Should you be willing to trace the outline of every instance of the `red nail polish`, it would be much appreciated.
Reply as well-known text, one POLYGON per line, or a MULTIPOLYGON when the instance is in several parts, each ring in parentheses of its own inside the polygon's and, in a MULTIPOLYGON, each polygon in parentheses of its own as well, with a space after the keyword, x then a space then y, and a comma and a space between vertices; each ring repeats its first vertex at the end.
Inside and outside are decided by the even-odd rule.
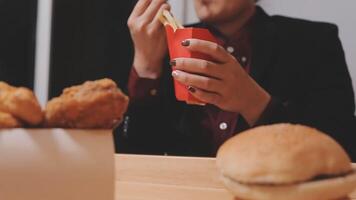
POLYGON ((187 88, 189 92, 194 93, 196 92, 196 89, 194 87, 190 86, 187 87, 187 88))
POLYGON ((176 66, 176 60, 172 60, 171 62, 170 60, 170 65, 172 66, 176 66))
POLYGON ((181 42, 181 45, 184 46, 189 46, 190 45, 190 41, 189 40, 185 40, 181 42))

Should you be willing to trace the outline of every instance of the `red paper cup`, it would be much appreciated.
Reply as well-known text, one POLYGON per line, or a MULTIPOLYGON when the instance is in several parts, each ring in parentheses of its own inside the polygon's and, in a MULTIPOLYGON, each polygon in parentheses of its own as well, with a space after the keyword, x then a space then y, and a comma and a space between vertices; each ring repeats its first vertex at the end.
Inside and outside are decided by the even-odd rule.
MULTIPOLYGON (((211 34, 209 30, 201 28, 190 28, 178 29, 174 32, 171 26, 166 26, 167 39, 168 43, 169 52, 171 60, 178 58, 195 58, 207 60, 212 60, 210 56, 201 53, 195 52, 191 52, 181 45, 181 42, 187 39, 199 39, 213 42, 217 44, 217 39, 211 34)), ((186 85, 174 80, 175 94, 176 98, 180 101, 184 101, 189 104, 205 105, 205 103, 196 98, 191 94, 189 92, 186 85)))

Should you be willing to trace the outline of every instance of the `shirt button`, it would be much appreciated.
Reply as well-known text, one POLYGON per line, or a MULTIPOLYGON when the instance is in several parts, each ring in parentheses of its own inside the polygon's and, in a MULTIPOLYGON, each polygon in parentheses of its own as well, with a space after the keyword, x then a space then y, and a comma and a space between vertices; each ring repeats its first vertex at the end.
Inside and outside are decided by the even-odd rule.
POLYGON ((235 47, 229 46, 228 45, 227 50, 230 54, 234 53, 235 49, 233 48, 235 47))
POLYGON ((219 124, 220 131, 221 130, 226 130, 228 127, 227 123, 223 122, 219 124))
POLYGON ((247 59, 244 55, 241 59, 241 60, 244 64, 247 60, 247 59))
POLYGON ((155 96, 157 95, 157 90, 156 89, 152 89, 151 91, 150 89, 150 95, 155 96))

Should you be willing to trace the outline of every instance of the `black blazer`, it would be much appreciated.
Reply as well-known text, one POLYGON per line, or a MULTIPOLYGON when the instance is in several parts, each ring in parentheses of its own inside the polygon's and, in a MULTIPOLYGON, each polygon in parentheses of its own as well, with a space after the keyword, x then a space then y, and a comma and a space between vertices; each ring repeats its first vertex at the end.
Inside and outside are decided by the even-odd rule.
MULTIPOLYGON (((354 95, 350 76, 348 71, 342 46, 338 36, 338 30, 336 26, 328 23, 320 23, 278 16, 268 16, 262 9, 258 8, 255 25, 252 33, 253 48, 251 76, 267 91, 274 97, 272 101, 259 121, 257 125, 285 122, 303 124, 317 128, 327 133, 338 141, 356 161, 356 139, 356 121, 354 115, 355 110, 354 95)), ((126 153, 165 154, 193 156, 209 156, 211 145, 208 138, 202 133, 197 125, 196 117, 200 112, 201 107, 188 105, 175 101, 172 79, 170 74, 171 70, 167 62, 162 80, 160 102, 148 107, 136 105, 131 105, 123 123, 115 136, 117 151, 126 153)), ((238 122, 238 127, 247 127, 243 119, 238 122)))

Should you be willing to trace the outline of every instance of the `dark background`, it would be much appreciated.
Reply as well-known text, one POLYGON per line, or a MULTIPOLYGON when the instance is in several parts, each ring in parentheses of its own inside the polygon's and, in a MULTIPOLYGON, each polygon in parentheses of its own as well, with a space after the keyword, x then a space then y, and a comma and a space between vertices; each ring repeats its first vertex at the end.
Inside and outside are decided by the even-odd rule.
POLYGON ((86 81, 107 77, 111 78, 117 82, 121 88, 126 88, 126 84, 132 60, 133 54, 132 43, 126 23, 128 17, 136 1, 132 0, 55 0, 54 5, 54 13, 52 35, 51 67, 49 96, 51 97, 59 95, 63 88, 86 81))
MULTIPOLYGON (((54 0, 53 7, 52 41, 51 54, 50 77, 50 85, 49 98, 60 94, 63 88, 89 80, 97 79, 107 77, 111 78, 117 82, 121 88, 125 88, 132 60, 133 52, 130 36, 126 24, 127 19, 136 1, 136 0, 54 0)), ((5 81, 18 86, 25 86, 33 88, 36 26, 37 4, 37 0, 0 0, 0 80, 5 81)))
MULTIPOLYGON (((132 43, 126 23, 128 17, 137 0, 54 0, 53 5, 53 14, 49 94, 49 98, 59 95, 65 87, 71 86, 75 84, 79 84, 87 80, 93 80, 107 77, 113 79, 118 83, 119 87, 125 90, 133 56, 133 52, 132 43)), ((33 88, 34 78, 34 70, 37 5, 37 0, 0 0, 0 81, 5 81, 13 85, 33 88)))
POLYGON ((35 32, 37 9, 37 0, 0 0, 0 81, 4 81, 17 86, 26 86, 32 88, 33 86, 34 64, 35 40, 36 30, 35 32))

